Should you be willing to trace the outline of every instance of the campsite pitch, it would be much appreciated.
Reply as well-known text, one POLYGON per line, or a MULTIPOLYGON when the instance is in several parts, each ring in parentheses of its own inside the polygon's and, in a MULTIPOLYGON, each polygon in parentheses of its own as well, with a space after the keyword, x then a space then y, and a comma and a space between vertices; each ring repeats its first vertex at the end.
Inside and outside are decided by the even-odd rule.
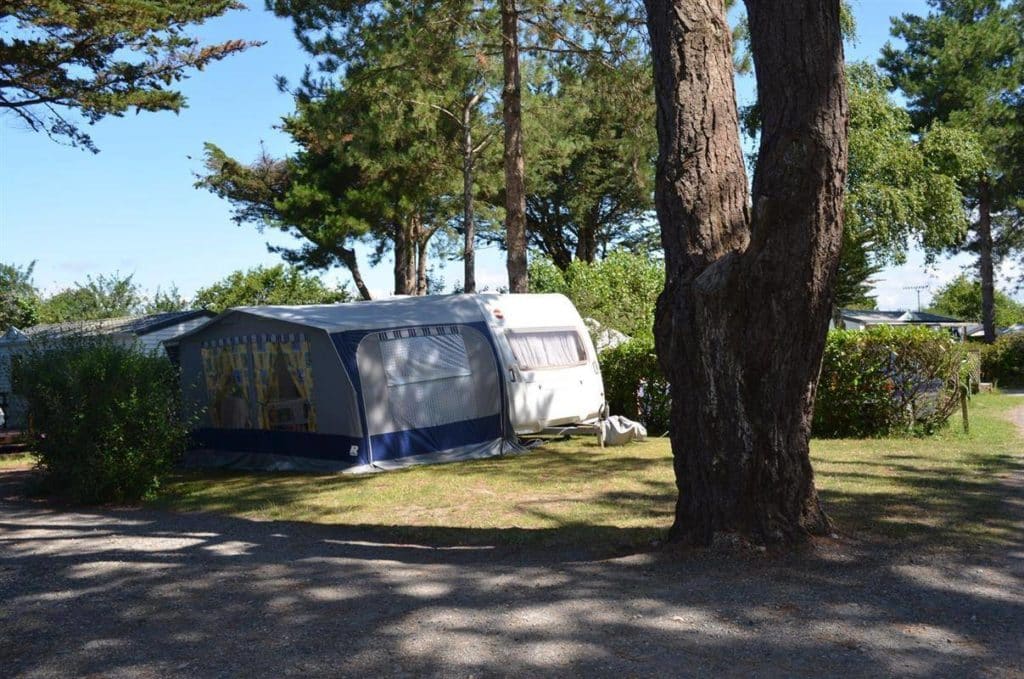
MULTIPOLYGON (((423 466, 372 475, 192 472, 175 477, 156 506, 182 511, 213 511, 250 519, 296 521, 386 529, 396 539, 445 544, 524 544, 581 549, 604 555, 647 549, 670 526, 676 493, 667 438, 655 438, 640 444, 601 450, 591 438, 554 442, 527 453, 456 464, 423 466)), ((945 434, 925 439, 813 440, 812 453, 818 487, 841 531, 866 539, 932 548, 1008 545, 1014 528, 1002 513, 1002 480, 1019 468, 1020 442, 1007 414, 1024 400, 1013 396, 979 395, 972 400, 971 435, 962 434, 956 421, 945 434)))
POLYGON ((1024 613, 1024 512, 1020 439, 1008 419, 1013 406, 1024 421, 1024 398, 988 397, 976 401, 971 436, 952 433, 928 441, 815 442, 818 481, 844 534, 796 554, 776 555, 747 550, 625 551, 668 525, 673 491, 665 443, 604 451, 571 441, 519 457, 422 468, 368 477, 190 476, 171 484, 176 494, 157 507, 73 511, 24 498, 25 470, 0 472, 0 665, 5 676, 46 677, 87 676, 616 676, 1022 676, 1021 629, 1024 613), (245 501, 232 500, 221 487, 233 488, 245 501))

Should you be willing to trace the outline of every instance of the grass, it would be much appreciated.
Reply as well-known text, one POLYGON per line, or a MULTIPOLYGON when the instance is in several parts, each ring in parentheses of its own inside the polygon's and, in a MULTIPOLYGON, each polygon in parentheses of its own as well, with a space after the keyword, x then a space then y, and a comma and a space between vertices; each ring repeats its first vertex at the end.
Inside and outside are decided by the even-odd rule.
POLYGON ((10 453, 8 454, 0 454, 0 470, 7 469, 16 469, 34 466, 36 460, 35 456, 30 453, 10 453))
MULTIPOLYGON (((668 439, 655 439, 625 447, 602 449, 586 438, 551 443, 526 454, 453 464, 424 466, 373 475, 189 472, 173 478, 154 505, 181 511, 214 511, 253 519, 300 521, 381 530, 398 539, 458 544, 502 543, 583 544, 636 547, 660 536, 671 523, 675 492, 668 439)), ((1024 398, 985 394, 972 399, 971 433, 962 434, 958 418, 946 431, 926 439, 814 440, 811 447, 818 488, 840 531, 874 540, 956 547, 1008 544, 1019 530, 1002 510, 1012 492, 1001 480, 1021 466, 1022 440, 1007 418, 1010 408, 1024 405, 1024 398)))

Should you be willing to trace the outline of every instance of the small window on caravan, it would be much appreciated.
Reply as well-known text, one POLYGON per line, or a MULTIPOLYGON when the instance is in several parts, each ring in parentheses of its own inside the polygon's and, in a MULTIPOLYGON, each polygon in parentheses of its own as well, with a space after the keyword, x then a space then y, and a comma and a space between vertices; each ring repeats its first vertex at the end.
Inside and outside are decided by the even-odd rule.
POLYGON ((520 367, 524 369, 538 369, 568 367, 585 364, 587 360, 586 352, 578 332, 572 329, 551 330, 507 331, 506 334, 514 356, 520 367))

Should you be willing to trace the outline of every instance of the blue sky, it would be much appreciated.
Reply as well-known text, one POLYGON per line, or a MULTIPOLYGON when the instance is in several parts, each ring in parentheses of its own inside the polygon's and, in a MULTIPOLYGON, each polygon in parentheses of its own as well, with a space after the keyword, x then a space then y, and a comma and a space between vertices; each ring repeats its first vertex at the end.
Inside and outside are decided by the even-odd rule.
MULTIPOLYGON (((87 129, 102 152, 97 155, 63 146, 25 128, 11 116, 0 116, 0 261, 23 264, 36 260, 36 284, 51 292, 93 275, 115 272, 131 273, 148 292, 175 283, 186 296, 234 270, 279 261, 266 251, 265 242, 290 243, 292 239, 273 233, 258 234, 252 226, 235 226, 225 201, 192 187, 205 141, 212 141, 242 160, 255 157, 261 141, 272 155, 288 151, 288 140, 273 127, 291 109, 291 98, 278 92, 272 78, 277 74, 297 78, 307 61, 291 33, 291 24, 263 10, 260 0, 253 0, 249 11, 231 13, 200 28, 196 33, 207 42, 235 38, 263 41, 267 44, 216 64, 182 84, 189 106, 180 113, 141 114, 109 119, 87 129)), ((925 0, 854 0, 859 40, 847 50, 850 59, 874 59, 888 37, 889 16, 903 12, 926 13, 925 0)), ((932 270, 925 270, 920 253, 913 253, 907 266, 883 272, 877 291, 881 307, 906 308, 916 306, 916 293, 904 287, 925 284, 936 287, 956 274, 969 259, 943 262, 932 270)), ((478 256, 478 283, 495 287, 505 284, 503 255, 493 247, 478 256)), ((386 260, 373 271, 363 258, 364 276, 375 293, 389 293, 392 269, 386 260)), ((443 273, 448 281, 461 280, 461 262, 455 262, 443 273)), ((347 281, 347 276, 338 270, 324 275, 330 281, 347 281)), ((740 82, 740 98, 751 96, 752 82, 740 82)))

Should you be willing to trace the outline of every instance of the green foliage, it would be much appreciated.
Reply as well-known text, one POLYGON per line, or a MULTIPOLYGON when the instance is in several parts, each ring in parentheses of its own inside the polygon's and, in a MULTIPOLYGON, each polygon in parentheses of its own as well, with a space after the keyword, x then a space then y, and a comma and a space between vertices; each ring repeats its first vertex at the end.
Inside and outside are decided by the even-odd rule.
POLYGON ((652 336, 640 336, 632 339, 616 347, 603 351, 599 357, 606 398, 611 414, 620 415, 644 423, 651 435, 659 435, 667 431, 670 423, 670 405, 669 386, 660 369, 652 336))
POLYGON ((948 419, 959 403, 966 349, 944 332, 905 326, 876 326, 863 331, 832 331, 827 339, 815 405, 813 435, 825 438, 860 438, 910 433, 932 433, 948 419))
POLYGON ((11 264, 0 263, 0 335, 11 327, 22 329, 38 323, 39 294, 32 280, 35 261, 23 267, 11 264))
POLYGON ((176 285, 173 284, 165 291, 158 287, 152 298, 146 300, 143 309, 143 313, 148 314, 182 311, 191 308, 191 303, 186 298, 182 297, 176 285))
POLYGON ((583 317, 596 319, 602 326, 615 329, 632 337, 653 337, 654 305, 664 285, 664 272, 661 263, 643 256, 617 250, 604 259, 591 264, 575 259, 564 273, 547 260, 535 258, 530 267, 530 292, 558 292, 570 298, 583 317))
POLYGON ((80 338, 49 346, 35 345, 14 364, 14 390, 26 399, 30 421, 30 435, 48 491, 80 503, 135 502, 156 490, 160 481, 183 450, 187 428, 180 418, 178 377, 176 369, 162 356, 146 354, 104 338, 80 338))
MULTIPOLYGON (((936 292, 931 303, 929 311, 979 323, 982 315, 982 300, 981 281, 961 275, 936 292)), ((998 327, 1005 327, 1024 322, 1024 305, 1016 301, 1005 293, 997 290, 995 294, 995 322, 998 327)))
POLYGON ((537 64, 533 78, 537 81, 524 96, 524 145, 528 163, 526 171, 526 219, 530 245, 564 270, 574 258, 592 262, 613 247, 626 247, 638 253, 657 238, 653 209, 654 160, 657 155, 652 70, 644 45, 611 64, 585 61, 570 66, 537 64))
MULTIPOLYGON (((947 138, 927 143, 937 147, 931 155, 939 159, 964 153, 963 139, 967 137, 976 148, 961 165, 962 186, 970 209, 979 208, 979 226, 983 221, 982 208, 993 213, 991 240, 982 228, 970 239, 961 239, 956 248, 980 253, 979 264, 991 254, 995 260, 1019 254, 1024 259, 1024 78, 1024 3, 1019 0, 934 0, 929 3, 934 10, 923 16, 907 14, 892 19, 891 33, 905 43, 901 48, 886 43, 879 63, 908 100, 910 117, 916 130, 934 138, 937 125, 947 138)), ((988 267, 983 265, 978 273, 988 277, 988 267)))
POLYGON ((1007 387, 1024 387, 1024 333, 1018 332, 1000 336, 993 344, 985 346, 982 352, 982 369, 983 379, 995 382, 1000 386, 1007 387))
POLYGON ((349 301, 353 298, 345 288, 328 288, 318 277, 306 274, 296 268, 278 264, 272 267, 259 266, 245 271, 235 271, 220 281, 197 291, 194 301, 194 307, 208 309, 219 313, 229 308, 240 306, 308 304, 329 304, 349 301))
POLYGON ((920 142, 913 136, 910 116, 892 101, 888 93, 891 83, 868 64, 850 64, 847 71, 851 114, 849 138, 850 153, 843 227, 871 249, 872 258, 877 262, 902 262, 911 238, 917 239, 929 251, 934 252, 960 242, 966 233, 968 224, 960 188, 961 181, 976 176, 979 153, 977 141, 967 133, 942 127, 927 130, 920 142))
POLYGON ((166 0, 159 2, 140 2, 133 0, 10 0, 0 14, 0 64, 4 65, 0 86, 0 110, 11 111, 35 131, 44 131, 51 137, 96 151, 90 137, 79 129, 79 125, 66 117, 66 110, 77 111, 91 124, 109 115, 120 116, 127 111, 179 111, 186 103, 183 95, 169 86, 183 79, 187 74, 256 44, 238 39, 206 46, 184 32, 191 26, 243 6, 235 0, 166 0))
POLYGON ((120 317, 133 315, 142 312, 144 299, 138 285, 134 281, 132 275, 124 276, 116 273, 111 275, 88 276, 85 283, 76 283, 74 287, 65 289, 44 299, 39 306, 38 319, 40 323, 62 323, 120 317))

